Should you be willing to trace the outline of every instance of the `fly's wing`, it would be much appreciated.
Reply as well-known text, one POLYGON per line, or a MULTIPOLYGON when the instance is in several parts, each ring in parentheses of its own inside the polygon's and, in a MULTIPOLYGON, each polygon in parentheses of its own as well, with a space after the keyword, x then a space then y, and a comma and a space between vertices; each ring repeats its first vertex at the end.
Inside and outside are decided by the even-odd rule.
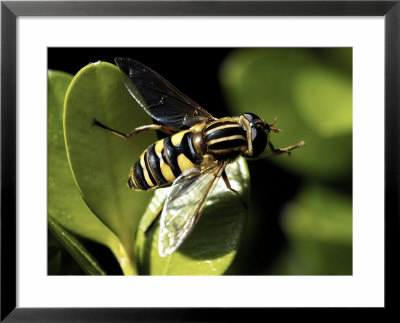
POLYGON ((204 121, 214 120, 214 117, 204 109, 177 89, 160 75, 144 65, 136 61, 129 58, 116 57, 115 60, 116 65, 130 77, 125 82, 126 88, 143 109, 153 118, 162 124, 179 129, 183 126, 191 126, 197 123, 204 121))
POLYGON ((165 203, 161 216, 158 246, 160 256, 163 257, 172 253, 178 248, 190 233, 199 219, 203 209, 210 194, 218 181, 217 170, 221 166, 217 165, 201 171, 193 168, 182 173, 175 181, 165 203))

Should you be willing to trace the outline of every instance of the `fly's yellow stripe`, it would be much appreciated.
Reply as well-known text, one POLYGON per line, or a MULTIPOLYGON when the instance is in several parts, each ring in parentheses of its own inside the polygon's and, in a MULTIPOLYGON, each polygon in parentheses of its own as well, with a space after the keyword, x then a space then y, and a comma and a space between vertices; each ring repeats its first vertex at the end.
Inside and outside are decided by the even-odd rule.
POLYGON ((148 172, 149 170, 151 174, 153 179, 156 181, 156 182, 157 187, 160 183, 159 182, 159 180, 154 170, 151 165, 149 158, 150 158, 150 152, 149 150, 147 154, 147 158, 148 172))
POLYGON ((161 154, 162 150, 164 147, 163 139, 158 141, 157 141, 155 145, 155 151, 159 157, 161 156, 158 154, 161 154))
POLYGON ((173 182, 176 178, 173 173, 171 169, 168 164, 165 163, 162 157, 162 151, 164 148, 164 139, 157 141, 155 145, 155 151, 158 157, 159 157, 160 167, 161 172, 164 178, 167 182, 173 182))
POLYGON ((130 178, 132 182, 133 186, 134 184, 135 189, 139 189, 141 187, 137 184, 136 179, 134 175, 133 168, 131 171, 130 178))
POLYGON ((226 141, 238 139, 242 139, 242 140, 246 141, 246 138, 244 136, 240 135, 233 135, 235 136, 224 137, 215 139, 208 141, 207 145, 208 144, 210 146, 213 144, 226 141))
POLYGON ((212 129, 205 132, 204 135, 206 136, 210 134, 215 131, 223 129, 237 127, 235 128, 240 128, 242 127, 238 124, 228 124, 226 125, 222 125, 218 127, 212 129))
POLYGON ((225 117, 218 119, 211 122, 206 125, 210 126, 214 124, 224 122, 230 122, 234 123, 238 122, 239 118, 237 117, 225 117))
POLYGON ((179 145, 181 142, 183 137, 186 133, 190 131, 190 129, 183 131, 181 131, 171 136, 171 143, 175 146, 179 146, 179 145))
POLYGON ((161 172, 163 176, 167 182, 172 182, 176 179, 170 167, 165 163, 161 160, 161 162, 160 166, 161 172))
POLYGON ((185 172, 184 171, 192 168, 196 166, 182 153, 178 155, 177 159, 178 165, 181 171, 181 172, 185 172))
POLYGON ((147 168, 145 162, 144 157, 146 150, 145 153, 144 151, 140 157, 140 164, 143 170, 143 172, 145 179, 147 183, 150 187, 153 187, 154 185, 149 176, 147 168))
POLYGON ((223 154, 228 153, 234 151, 242 151, 242 147, 235 147, 233 148, 221 149, 217 150, 213 150, 213 153, 216 154, 223 154))
POLYGON ((203 128, 208 124, 204 123, 199 123, 194 125, 189 129, 195 132, 199 132, 203 130, 203 128))

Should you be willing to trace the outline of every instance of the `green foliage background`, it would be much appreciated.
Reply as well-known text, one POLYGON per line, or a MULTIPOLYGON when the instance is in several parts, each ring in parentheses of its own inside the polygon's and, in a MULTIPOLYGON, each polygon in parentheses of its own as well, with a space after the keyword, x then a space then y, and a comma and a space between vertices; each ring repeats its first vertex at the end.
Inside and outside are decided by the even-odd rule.
POLYGON ((48 71, 48 125, 49 155, 48 160, 49 274, 94 274, 213 275, 217 274, 334 275, 350 275, 352 271, 352 50, 348 48, 328 48, 324 49, 239 49, 232 52, 219 68, 220 80, 230 116, 251 111, 270 123, 276 115, 281 134, 270 134, 274 147, 283 147, 305 140, 306 147, 294 151, 291 157, 283 156, 262 160, 234 163, 228 175, 235 188, 239 190, 250 206, 249 210, 244 210, 238 201, 221 184, 215 191, 195 231, 176 253, 167 258, 159 258, 157 251, 157 224, 146 238, 143 233, 168 192, 158 189, 154 198, 152 193, 133 192, 125 186, 129 170, 143 150, 156 139, 155 134, 147 133, 125 141, 93 126, 91 121, 95 118, 113 128, 127 132, 138 126, 151 123, 150 119, 128 94, 123 84, 123 77, 116 67, 108 63, 90 64, 74 76, 60 71, 48 71))

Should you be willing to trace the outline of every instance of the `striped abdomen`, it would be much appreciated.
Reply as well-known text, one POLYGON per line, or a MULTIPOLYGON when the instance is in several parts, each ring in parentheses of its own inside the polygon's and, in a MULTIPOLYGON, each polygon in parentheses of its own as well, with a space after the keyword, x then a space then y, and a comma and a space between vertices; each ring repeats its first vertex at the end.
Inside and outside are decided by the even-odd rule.
POLYGON ((193 134, 192 130, 185 130, 177 133, 170 137, 167 137, 149 146, 142 154, 140 158, 131 171, 128 183, 131 188, 138 190, 145 190, 168 186, 185 170, 195 167, 200 168, 200 164, 202 160, 202 156, 195 149, 192 142, 193 134))
POLYGON ((206 125, 206 126, 203 130, 205 144, 207 153, 214 156, 218 160, 230 160, 234 159, 247 149, 247 145, 246 132, 244 131, 236 118, 221 118, 206 125))

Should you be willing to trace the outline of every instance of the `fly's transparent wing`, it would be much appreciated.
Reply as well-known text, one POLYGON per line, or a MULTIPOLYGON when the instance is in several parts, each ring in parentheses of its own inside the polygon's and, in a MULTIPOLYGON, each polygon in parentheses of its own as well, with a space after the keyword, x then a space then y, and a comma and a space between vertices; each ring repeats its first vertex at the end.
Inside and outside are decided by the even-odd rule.
POLYGON ((203 121, 215 120, 213 116, 195 102, 186 96, 160 75, 144 65, 136 61, 129 58, 116 57, 115 60, 116 65, 130 77, 125 82, 126 88, 144 110, 153 118, 162 124, 179 129, 183 126, 190 126, 203 121))
POLYGON ((160 256, 163 257, 170 254, 176 250, 190 233, 199 219, 207 200, 218 180, 217 172, 221 172, 221 165, 217 164, 215 167, 211 167, 202 171, 194 168, 186 171, 179 176, 172 185, 172 189, 167 198, 161 215, 158 247, 160 256))

